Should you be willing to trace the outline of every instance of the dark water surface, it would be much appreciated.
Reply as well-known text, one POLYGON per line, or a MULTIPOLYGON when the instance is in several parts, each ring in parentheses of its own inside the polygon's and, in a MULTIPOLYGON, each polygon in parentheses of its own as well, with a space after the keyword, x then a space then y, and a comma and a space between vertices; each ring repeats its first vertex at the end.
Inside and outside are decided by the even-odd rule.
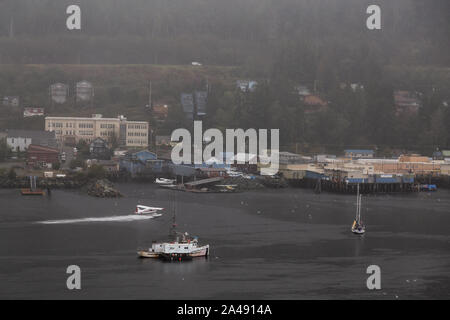
POLYGON ((53 191, 50 198, 22 197, 17 190, 0 189, 0 298, 63 299, 95 298, 144 299, 357 299, 365 298, 384 299, 450 299, 450 193, 447 189, 432 193, 367 196, 363 198, 363 216, 368 226, 367 234, 362 237, 351 234, 350 229, 355 210, 355 196, 328 194, 318 195, 303 189, 268 190, 234 194, 193 194, 176 192, 178 229, 199 236, 201 242, 211 244, 211 257, 183 263, 166 263, 156 260, 141 260, 136 257, 136 248, 151 244, 152 239, 166 239, 172 216, 170 208, 173 192, 145 184, 124 184, 117 187, 127 196, 121 199, 96 199, 75 191, 53 191), (137 203, 168 208, 161 218, 130 221, 125 215, 132 213, 137 203), (79 265, 82 271, 82 290, 69 291, 66 287, 66 268, 70 265, 79 265), (366 288, 366 268, 371 264, 380 265, 382 290, 371 291, 366 288), (47 224, 36 222, 54 222, 47 224))

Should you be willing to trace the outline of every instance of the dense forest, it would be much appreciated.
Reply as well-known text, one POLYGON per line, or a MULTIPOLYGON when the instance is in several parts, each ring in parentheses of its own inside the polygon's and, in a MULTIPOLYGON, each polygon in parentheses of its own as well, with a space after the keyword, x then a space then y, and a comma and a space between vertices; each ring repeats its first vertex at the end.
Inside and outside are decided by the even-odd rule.
MULTIPOLYGON (((203 87, 206 80, 210 83, 207 124, 221 128, 232 127, 281 128, 281 143, 307 150, 335 151, 347 146, 376 147, 382 152, 393 150, 406 150, 429 153, 436 148, 450 148, 450 111, 446 103, 450 98, 450 3, 446 0, 227 0, 52 0, 0 0, 0 64, 4 65, 0 73, 0 95, 20 95, 32 103, 46 105, 46 89, 51 81, 70 82, 79 80, 62 67, 53 67, 33 73, 24 70, 29 64, 127 65, 134 64, 187 65, 192 61, 199 61, 207 67, 216 66, 207 72, 190 72, 183 78, 149 70, 148 77, 154 81, 156 98, 172 105, 168 121, 157 131, 163 134, 185 123, 179 102, 179 93, 203 87), (408 90, 421 93, 422 107, 417 115, 399 116, 395 114, 393 90, 408 90), (303 84, 330 103, 324 112, 306 114, 304 104, 292 88, 303 84), (66 27, 66 7, 77 3, 82 9, 82 30, 69 31, 66 27), (371 4, 379 4, 382 10, 382 30, 366 29, 367 7, 371 4), (236 89, 235 81, 240 78, 256 79, 260 84, 255 92, 243 93, 236 89), (350 83, 360 83, 365 89, 355 91, 341 86, 350 83), (21 81, 28 83, 26 87, 20 87, 21 81), (224 73, 223 67, 233 68, 224 73)), ((97 72, 85 72, 80 74, 97 80, 94 84, 102 86, 96 99, 96 108, 114 112, 123 107, 123 113, 135 112, 136 116, 147 116, 136 111, 146 104, 147 80, 133 77, 129 68, 123 75, 123 81, 101 80, 97 72)), ((75 112, 68 105, 64 112, 75 112)))

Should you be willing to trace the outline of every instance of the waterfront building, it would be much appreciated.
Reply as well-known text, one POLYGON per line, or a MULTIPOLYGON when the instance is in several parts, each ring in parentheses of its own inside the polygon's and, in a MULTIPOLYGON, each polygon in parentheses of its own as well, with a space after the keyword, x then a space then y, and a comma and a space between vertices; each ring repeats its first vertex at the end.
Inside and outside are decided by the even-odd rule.
POLYGON ((77 143, 81 140, 91 143, 97 138, 101 138, 111 143, 115 141, 121 146, 133 148, 148 148, 148 138, 149 126, 148 122, 142 121, 128 121, 125 117, 121 116, 114 118, 104 118, 99 114, 95 114, 91 118, 75 117, 45 117, 45 130, 55 133, 57 141, 61 144, 72 145, 77 143))
POLYGON ((345 150, 345 157, 354 159, 367 158, 373 158, 374 156, 374 150, 353 149, 347 149, 349 150, 345 150))
POLYGON ((59 163, 59 151, 54 148, 44 146, 32 145, 34 144, 28 146, 27 153, 27 164, 31 166, 47 167, 54 164, 59 163))
POLYGON ((147 150, 142 150, 142 151, 131 153, 130 152, 120 158, 120 169, 128 172, 134 177, 137 175, 150 175, 159 174, 163 172, 164 160, 160 160, 156 154, 147 150))

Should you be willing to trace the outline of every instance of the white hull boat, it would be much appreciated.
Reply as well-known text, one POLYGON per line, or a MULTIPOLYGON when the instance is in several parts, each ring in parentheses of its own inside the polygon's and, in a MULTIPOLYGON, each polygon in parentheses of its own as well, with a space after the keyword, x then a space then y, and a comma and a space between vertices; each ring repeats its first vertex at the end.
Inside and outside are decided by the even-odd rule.
POLYGON ((163 185, 172 185, 177 181, 174 179, 169 179, 161 178, 157 178, 155 181, 156 184, 163 185))
POLYGON ((175 215, 174 214, 172 227, 169 241, 161 242, 153 242, 151 248, 144 250, 138 250, 138 256, 141 258, 158 258, 170 261, 176 261, 189 260, 196 257, 207 257, 209 254, 209 245, 200 245, 197 237, 191 237, 187 232, 181 233, 176 231, 175 215))
POLYGON ((361 203, 362 197, 359 191, 359 185, 358 183, 357 196, 357 206, 355 219, 352 225, 351 229, 352 233, 360 235, 364 234, 366 230, 366 228, 364 224, 361 219, 361 203))
POLYGON ((138 256, 142 258, 161 258, 167 260, 185 260, 190 259, 196 257, 207 257, 209 253, 209 245, 200 246, 198 242, 197 238, 189 239, 187 233, 183 234, 181 240, 178 236, 175 241, 171 242, 156 242, 152 244, 152 247, 147 250, 138 250, 138 256))

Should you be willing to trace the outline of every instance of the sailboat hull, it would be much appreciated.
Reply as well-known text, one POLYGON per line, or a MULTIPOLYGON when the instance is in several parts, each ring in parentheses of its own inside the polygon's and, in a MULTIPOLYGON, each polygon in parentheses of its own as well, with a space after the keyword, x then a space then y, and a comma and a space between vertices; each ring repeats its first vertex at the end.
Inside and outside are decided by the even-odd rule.
POLYGON ((356 234, 361 235, 365 233, 365 229, 360 230, 358 229, 353 229, 352 227, 352 233, 356 234))

